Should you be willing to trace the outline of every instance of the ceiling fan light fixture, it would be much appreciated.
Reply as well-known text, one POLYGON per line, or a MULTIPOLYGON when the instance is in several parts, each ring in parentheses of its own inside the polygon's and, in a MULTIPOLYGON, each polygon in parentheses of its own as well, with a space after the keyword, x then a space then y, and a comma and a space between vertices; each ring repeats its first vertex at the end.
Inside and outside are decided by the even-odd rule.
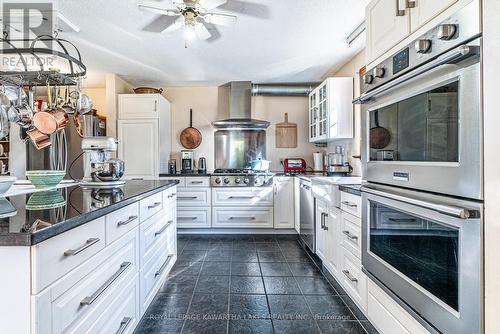
POLYGON ((188 41, 192 41, 194 40, 196 36, 195 25, 193 24, 186 24, 185 27, 185 32, 184 32, 186 40, 188 41))

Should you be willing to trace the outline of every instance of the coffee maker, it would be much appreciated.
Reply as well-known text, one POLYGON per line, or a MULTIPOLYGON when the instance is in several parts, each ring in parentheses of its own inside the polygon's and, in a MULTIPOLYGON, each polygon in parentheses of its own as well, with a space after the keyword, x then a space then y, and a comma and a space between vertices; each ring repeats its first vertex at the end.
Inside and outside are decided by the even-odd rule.
POLYGON ((86 137, 82 139, 83 161, 84 176, 80 184, 83 186, 94 187, 113 187, 125 184, 125 180, 120 180, 124 173, 124 162, 121 160, 111 158, 111 154, 117 150, 118 140, 112 137, 100 136, 94 137, 86 137))
POLYGON ((181 153, 181 173, 184 174, 189 174, 194 172, 194 152, 190 150, 182 150, 181 153))

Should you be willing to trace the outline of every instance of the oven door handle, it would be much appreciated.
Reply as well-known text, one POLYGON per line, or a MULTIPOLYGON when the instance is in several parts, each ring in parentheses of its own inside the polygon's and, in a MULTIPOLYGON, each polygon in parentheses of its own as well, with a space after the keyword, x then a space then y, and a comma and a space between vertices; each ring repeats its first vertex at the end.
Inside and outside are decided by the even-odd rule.
POLYGON ((459 62, 470 57, 475 56, 480 54, 480 50, 479 46, 470 46, 464 44, 426 64, 412 71, 405 74, 382 86, 364 94, 351 102, 354 104, 364 104, 378 95, 384 93, 397 86, 418 76, 443 65, 452 64, 459 62))
POLYGON ((414 205, 425 208, 444 214, 451 216, 457 217, 461 219, 467 219, 476 217, 476 211, 465 208, 442 204, 409 197, 385 191, 376 190, 365 186, 361 188, 363 192, 391 199, 409 204, 414 205))

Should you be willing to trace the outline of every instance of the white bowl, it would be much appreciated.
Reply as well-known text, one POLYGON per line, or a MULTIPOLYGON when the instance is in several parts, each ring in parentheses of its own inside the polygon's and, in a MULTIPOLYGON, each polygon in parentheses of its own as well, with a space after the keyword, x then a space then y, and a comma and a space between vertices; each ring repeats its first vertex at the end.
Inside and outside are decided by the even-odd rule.
POLYGON ((4 195, 10 188, 17 179, 16 177, 12 176, 0 176, 0 196, 4 196, 4 195))

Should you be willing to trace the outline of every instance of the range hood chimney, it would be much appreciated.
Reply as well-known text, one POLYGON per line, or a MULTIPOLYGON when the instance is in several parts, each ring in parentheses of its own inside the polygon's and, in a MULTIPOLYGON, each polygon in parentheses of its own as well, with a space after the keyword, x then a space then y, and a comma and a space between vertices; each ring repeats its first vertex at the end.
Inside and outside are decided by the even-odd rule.
POLYGON ((251 99, 252 83, 248 81, 234 81, 219 87, 219 109, 225 114, 228 110, 229 117, 228 119, 216 121, 211 124, 218 129, 265 129, 269 127, 270 123, 266 121, 253 119, 251 117, 251 99))
POLYGON ((212 125, 218 129, 233 129, 263 130, 269 127, 270 123, 266 121, 251 118, 251 97, 257 95, 280 96, 307 96, 314 88, 318 84, 285 84, 261 85, 253 84, 249 81, 233 81, 219 87, 218 93, 219 111, 223 114, 228 114, 230 118, 213 122, 212 125))

